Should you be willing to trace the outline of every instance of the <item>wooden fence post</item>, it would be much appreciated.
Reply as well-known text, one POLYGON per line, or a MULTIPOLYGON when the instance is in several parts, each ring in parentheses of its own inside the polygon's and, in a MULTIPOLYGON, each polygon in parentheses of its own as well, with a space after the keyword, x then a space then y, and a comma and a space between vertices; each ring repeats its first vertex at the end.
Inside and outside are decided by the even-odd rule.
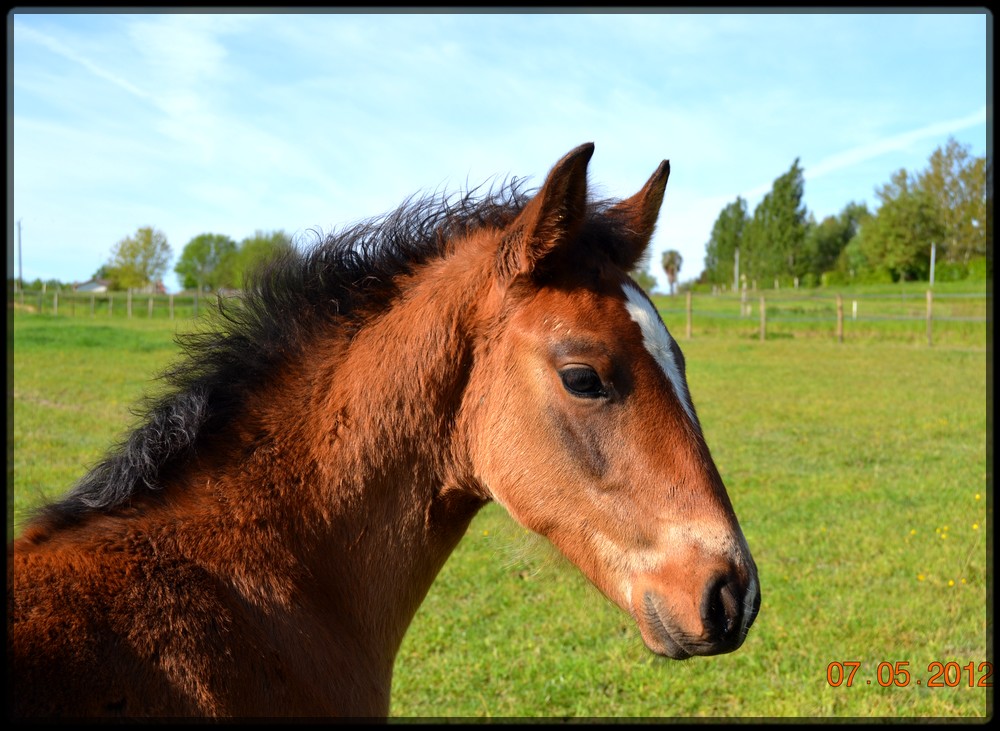
POLYGON ((842 296, 839 292, 836 296, 836 333, 837 341, 841 343, 843 342, 843 301, 842 296))
POLYGON ((127 318, 131 320, 132 314, 132 291, 130 287, 127 292, 126 308, 127 318))
POLYGON ((92 318, 95 314, 95 304, 96 294, 92 292, 91 297, 91 305, 90 310, 92 318))
POLYGON ((58 291, 53 292, 53 315, 58 315, 58 291))
POLYGON ((113 312, 113 293, 109 291, 108 294, 108 307, 109 317, 111 317, 113 312))
POLYGON ((760 341, 764 341, 766 337, 766 313, 765 298, 762 294, 759 299, 760 313, 760 320, 759 337, 760 341))
POLYGON ((148 317, 152 319, 153 311, 153 299, 151 295, 148 300, 148 317))
POLYGON ((689 289, 686 294, 686 313, 687 317, 686 324, 686 336, 689 341, 692 337, 692 290, 689 289))
POLYGON ((933 299, 932 290, 928 289, 926 293, 926 328, 927 342, 928 346, 932 346, 932 319, 933 299))

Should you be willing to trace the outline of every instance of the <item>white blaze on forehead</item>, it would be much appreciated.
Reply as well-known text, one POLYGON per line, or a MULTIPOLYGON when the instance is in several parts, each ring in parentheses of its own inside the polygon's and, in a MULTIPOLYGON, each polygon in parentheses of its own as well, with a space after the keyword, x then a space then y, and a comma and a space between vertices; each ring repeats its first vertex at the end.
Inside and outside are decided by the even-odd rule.
POLYGON ((639 326, 643 336, 643 344, 661 367, 685 411, 693 424, 697 423, 690 401, 688 390, 672 351, 673 340, 661 318, 644 294, 633 284, 627 282, 622 286, 626 297, 626 308, 630 316, 639 326))

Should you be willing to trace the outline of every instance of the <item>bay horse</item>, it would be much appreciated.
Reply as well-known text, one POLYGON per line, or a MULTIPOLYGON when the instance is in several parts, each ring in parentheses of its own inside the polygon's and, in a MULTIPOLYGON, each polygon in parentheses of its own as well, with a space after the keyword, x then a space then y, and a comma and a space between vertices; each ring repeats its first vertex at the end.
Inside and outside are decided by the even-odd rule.
POLYGON ((213 327, 178 337, 185 353, 163 376, 165 387, 144 403, 137 426, 62 498, 41 508, 8 548, 8 701, 16 717, 387 717, 393 664, 404 634, 438 572, 483 504, 495 500, 521 525, 547 538, 610 600, 632 617, 648 650, 675 659, 729 652, 741 646, 760 606, 758 572, 708 447, 688 389, 683 356, 648 298, 629 276, 650 244, 670 171, 664 160, 639 192, 624 200, 591 200, 586 173, 595 146, 586 143, 561 158, 538 189, 527 193, 517 179, 483 191, 411 199, 393 213, 355 225, 268 265, 216 313, 213 327))

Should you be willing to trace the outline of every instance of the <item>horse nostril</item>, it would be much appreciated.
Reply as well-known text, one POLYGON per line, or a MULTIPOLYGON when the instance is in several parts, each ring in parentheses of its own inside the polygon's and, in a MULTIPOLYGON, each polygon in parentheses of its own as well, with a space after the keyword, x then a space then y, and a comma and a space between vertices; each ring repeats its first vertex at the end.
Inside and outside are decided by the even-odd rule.
POLYGON ((711 639, 720 641, 730 639, 739 632, 742 606, 742 596, 736 584, 725 576, 721 576, 708 585, 701 604, 701 613, 706 635, 711 639))
POLYGON ((758 614, 761 604, 761 594, 759 590, 756 590, 754 596, 754 602, 748 620, 746 624, 748 628, 752 625, 758 614))

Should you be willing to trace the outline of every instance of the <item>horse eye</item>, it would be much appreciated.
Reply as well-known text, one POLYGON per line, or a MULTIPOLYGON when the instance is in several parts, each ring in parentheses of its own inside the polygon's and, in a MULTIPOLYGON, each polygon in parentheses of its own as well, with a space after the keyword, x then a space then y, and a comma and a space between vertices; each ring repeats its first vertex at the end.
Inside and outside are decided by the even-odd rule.
POLYGON ((587 398, 597 398, 606 396, 607 394, 599 375, 591 368, 584 366, 573 366, 560 371, 560 375, 563 385, 569 393, 575 396, 587 398))

